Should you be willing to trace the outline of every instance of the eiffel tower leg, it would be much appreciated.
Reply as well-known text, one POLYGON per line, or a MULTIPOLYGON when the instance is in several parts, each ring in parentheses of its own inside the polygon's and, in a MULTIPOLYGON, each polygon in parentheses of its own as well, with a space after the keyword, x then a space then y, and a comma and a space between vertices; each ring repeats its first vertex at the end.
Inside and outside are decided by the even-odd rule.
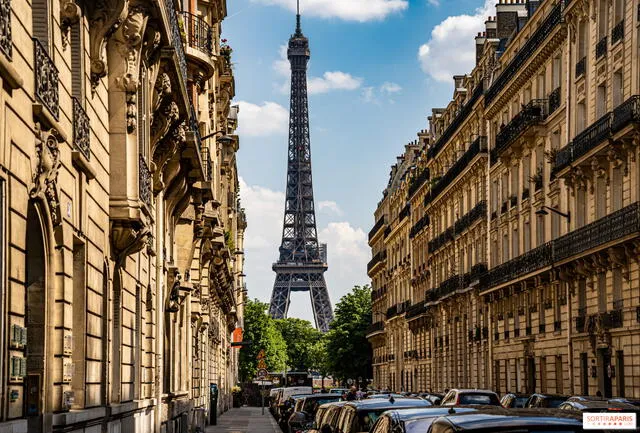
POLYGON ((282 319, 287 317, 290 301, 290 284, 291 274, 284 273, 282 274, 277 274, 270 305, 269 314, 272 318, 278 319, 282 319))
POLYGON ((310 292, 313 310, 317 329, 323 332, 328 332, 330 324, 333 320, 333 316, 332 307, 325 280, 323 274, 310 274, 310 292))

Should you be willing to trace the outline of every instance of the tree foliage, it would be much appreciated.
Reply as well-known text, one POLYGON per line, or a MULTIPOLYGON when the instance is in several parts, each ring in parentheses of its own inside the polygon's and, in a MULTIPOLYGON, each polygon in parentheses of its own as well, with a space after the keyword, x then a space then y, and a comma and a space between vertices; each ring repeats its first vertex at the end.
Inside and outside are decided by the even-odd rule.
POLYGON ((244 324, 243 339, 251 343, 249 346, 243 347, 240 351, 239 374, 242 381, 250 381, 256 376, 258 359, 257 358, 258 354, 263 348, 266 357, 265 361, 270 372, 284 370, 287 360, 287 348, 286 343, 282 336, 273 319, 267 315, 268 304, 264 303, 257 300, 247 300, 245 304, 244 315, 244 324))
POLYGON ((285 341, 287 346, 287 366, 289 370, 296 371, 307 371, 312 369, 313 365, 311 351, 314 344, 321 339, 322 333, 314 328, 310 322, 305 320, 294 318, 287 318, 275 320, 276 325, 285 341))
POLYGON ((366 284, 365 287, 355 286, 351 292, 342 297, 336 306, 330 331, 326 336, 326 358, 327 368, 334 378, 344 381, 350 378, 356 380, 360 378, 365 379, 371 377, 371 365, 372 353, 370 345, 366 337, 367 330, 371 322, 371 288, 366 284))

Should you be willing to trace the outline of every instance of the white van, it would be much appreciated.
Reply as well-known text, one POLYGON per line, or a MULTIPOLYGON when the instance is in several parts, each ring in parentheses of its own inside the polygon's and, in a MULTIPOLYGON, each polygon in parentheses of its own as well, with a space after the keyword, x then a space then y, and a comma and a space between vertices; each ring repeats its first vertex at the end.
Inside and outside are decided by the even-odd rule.
POLYGON ((278 391, 275 411, 276 411, 276 418, 280 418, 282 414, 281 414, 280 410, 289 398, 295 395, 307 395, 313 394, 313 388, 308 386, 303 387, 291 387, 283 388, 278 391))

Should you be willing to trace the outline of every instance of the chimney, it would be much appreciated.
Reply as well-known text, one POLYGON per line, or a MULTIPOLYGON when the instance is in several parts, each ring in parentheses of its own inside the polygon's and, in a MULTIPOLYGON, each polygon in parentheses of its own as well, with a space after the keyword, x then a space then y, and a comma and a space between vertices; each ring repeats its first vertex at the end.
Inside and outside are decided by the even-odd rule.
POLYGON ((485 21, 486 33, 486 38, 489 39, 495 39, 496 37, 497 24, 496 17, 494 16, 492 17, 488 17, 487 21, 485 21))
POLYGON ((453 77, 454 81, 455 90, 464 88, 464 86, 463 84, 465 76, 463 75, 456 75, 453 77))
POLYGON ((497 15, 496 16, 497 25, 496 36, 499 39, 504 39, 509 38, 518 26, 518 11, 526 11, 526 0, 499 0, 499 2, 496 6, 497 15))
POLYGON ((476 66, 478 65, 482 56, 483 47, 486 40, 486 33, 484 32, 479 32, 475 38, 476 56, 476 66))
POLYGON ((541 0, 527 0, 527 5, 526 3, 527 9, 527 13, 529 18, 533 15, 539 6, 540 6, 541 0))

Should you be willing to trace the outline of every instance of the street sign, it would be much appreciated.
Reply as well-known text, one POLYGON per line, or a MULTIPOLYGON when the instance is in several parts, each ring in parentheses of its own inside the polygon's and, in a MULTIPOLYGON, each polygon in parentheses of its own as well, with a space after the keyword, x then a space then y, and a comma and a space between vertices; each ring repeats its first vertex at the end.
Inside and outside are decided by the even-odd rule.
POLYGON ((354 383, 352 379, 348 379, 347 381, 348 385, 352 385, 354 383))
POLYGON ((258 369, 267 369, 267 367, 266 363, 264 359, 259 359, 257 366, 258 369))
POLYGON ((257 354, 257 359, 260 360, 265 359, 266 357, 264 349, 262 349, 261 351, 260 349, 258 356, 257 354))
POLYGON ((267 378, 268 376, 268 372, 267 370, 262 368, 263 369, 258 369, 257 373, 257 377, 259 380, 263 380, 267 378))

